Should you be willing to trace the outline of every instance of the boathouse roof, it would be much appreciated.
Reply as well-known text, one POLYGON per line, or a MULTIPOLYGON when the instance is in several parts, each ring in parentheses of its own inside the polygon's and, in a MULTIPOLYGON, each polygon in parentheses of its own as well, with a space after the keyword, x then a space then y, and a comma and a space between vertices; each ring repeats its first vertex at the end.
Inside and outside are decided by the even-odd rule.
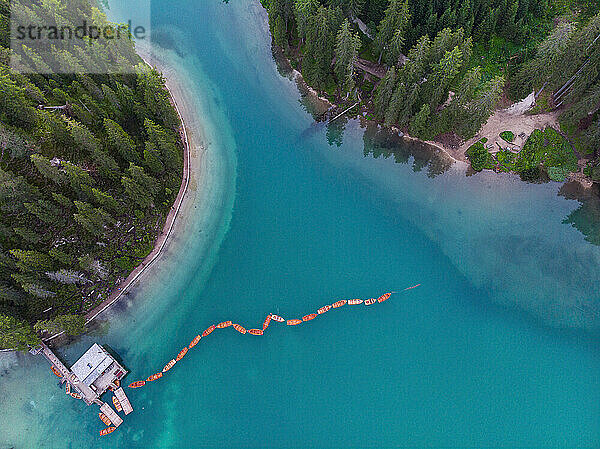
POLYGON ((80 381, 89 386, 97 380, 106 370, 109 366, 115 362, 113 357, 99 345, 95 343, 91 346, 71 368, 71 371, 77 376, 80 381))

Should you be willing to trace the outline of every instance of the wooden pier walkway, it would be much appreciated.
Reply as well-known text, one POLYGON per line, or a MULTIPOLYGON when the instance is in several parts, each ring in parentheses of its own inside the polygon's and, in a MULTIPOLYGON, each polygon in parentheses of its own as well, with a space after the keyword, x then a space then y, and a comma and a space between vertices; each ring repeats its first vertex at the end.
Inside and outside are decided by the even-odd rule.
POLYGON ((123 421, 123 419, 111 408, 109 404, 103 402, 100 407, 101 412, 105 414, 110 420, 115 427, 117 427, 121 425, 123 421))
POLYGON ((127 415, 133 411, 133 408, 122 387, 120 387, 114 391, 114 395, 116 396, 122 407, 124 412, 126 416, 127 415))

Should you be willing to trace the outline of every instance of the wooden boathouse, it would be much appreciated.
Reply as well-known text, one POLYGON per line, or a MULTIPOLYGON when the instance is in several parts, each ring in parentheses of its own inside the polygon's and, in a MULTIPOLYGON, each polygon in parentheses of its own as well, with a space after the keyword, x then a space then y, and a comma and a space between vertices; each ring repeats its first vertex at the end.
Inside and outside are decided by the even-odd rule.
POLYGON ((66 389, 71 392, 71 396, 82 399, 87 405, 95 404, 99 406, 102 413, 108 417, 114 426, 118 427, 124 420, 114 411, 110 405, 102 400, 101 396, 109 390, 113 391, 115 397, 121 405, 126 415, 133 411, 131 404, 120 384, 121 379, 127 374, 127 370, 103 347, 95 343, 69 368, 63 363, 45 343, 41 344, 29 352, 36 354, 42 354, 50 363, 54 373, 61 378, 61 383, 66 384, 66 389))

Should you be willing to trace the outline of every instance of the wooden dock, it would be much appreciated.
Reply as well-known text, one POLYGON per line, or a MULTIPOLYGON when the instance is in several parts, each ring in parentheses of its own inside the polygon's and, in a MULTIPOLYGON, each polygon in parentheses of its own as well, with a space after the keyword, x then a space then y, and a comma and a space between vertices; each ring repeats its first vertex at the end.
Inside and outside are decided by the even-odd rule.
POLYGON ((58 358, 46 344, 41 343, 42 348, 41 352, 44 356, 62 375, 63 382, 68 382, 74 390, 82 396, 82 398, 87 405, 90 405, 98 400, 98 396, 90 387, 79 380, 58 358))
POLYGON ((123 412, 127 415, 133 411, 133 408, 122 387, 120 387, 114 391, 114 395, 116 396, 120 403, 123 409, 123 412))
POLYGON ((111 408, 109 404, 103 402, 101 406, 100 407, 101 412, 105 414, 110 420, 115 427, 117 427, 121 425, 123 421, 123 419, 111 408))

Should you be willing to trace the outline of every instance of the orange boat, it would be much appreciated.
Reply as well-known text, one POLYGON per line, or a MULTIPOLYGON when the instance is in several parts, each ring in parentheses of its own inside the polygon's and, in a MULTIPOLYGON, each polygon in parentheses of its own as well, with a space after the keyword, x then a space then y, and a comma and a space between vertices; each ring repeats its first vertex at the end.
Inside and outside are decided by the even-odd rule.
POLYGON ((116 430, 116 427, 112 426, 101 430, 100 433, 101 436, 104 436, 111 433, 115 430, 116 430))
POLYGON ((163 375, 163 373, 161 372, 154 374, 150 376, 146 379, 146 382, 148 382, 156 380, 162 377, 163 375))
POLYGON ((334 302, 332 305, 333 308, 337 308, 343 306, 347 303, 347 300, 341 300, 334 302))
POLYGON ((213 325, 208 328, 202 333, 202 337, 205 337, 211 333, 216 329, 216 325, 213 325))
POLYGON ((264 331, 261 329, 249 329, 247 332, 253 335, 263 335, 264 331))
POLYGON ((120 381, 119 379, 115 379, 115 381, 113 383, 118 387, 120 387, 120 381))
POLYGON ((219 329, 228 327, 233 325, 232 321, 225 321, 216 325, 216 328, 220 328, 219 329))
POLYGON ((272 320, 274 320, 278 322, 285 322, 285 319, 280 316, 272 314, 271 316, 272 320))
POLYGON ((302 317, 303 322, 304 321, 308 321, 313 319, 317 317, 319 315, 317 314, 313 313, 302 317))
POLYGON ((179 352, 175 360, 178 361, 182 359, 186 354, 188 351, 188 347, 186 346, 179 352))
POLYGON ((238 324, 233 324, 234 329, 241 333, 241 334, 245 334, 247 331, 244 327, 238 324))
POLYGON ((347 301, 348 305, 358 305, 363 303, 363 300, 361 299, 351 299, 347 301))
POLYGON ((70 395, 71 391, 71 387, 70 383, 67 382, 66 385, 65 390, 67 395, 70 395))
POLYGON ((266 330, 268 327, 272 318, 271 315, 268 315, 265 320, 262 327, 263 330, 266 330))
POLYGON ((385 293, 385 294, 381 296, 376 300, 381 303, 382 302, 386 301, 391 295, 391 293, 385 293))
POLYGON ((75 392, 69 392, 70 396, 76 399, 82 399, 82 396, 79 394, 75 392))
POLYGON ((51 370, 56 376, 61 377, 62 377, 62 375, 61 373, 55 366, 51 365, 51 370))
POLYGON ((322 314, 330 310, 332 307, 331 305, 327 305, 322 307, 317 311, 318 314, 322 314))
POLYGON ((189 349, 190 349, 197 345, 202 337, 201 335, 197 335, 191 342, 189 345, 189 349))
POLYGON ((162 371, 163 373, 169 370, 175 365, 177 361, 174 359, 172 359, 163 369, 162 371))
POLYGON ((99 415, 99 417, 105 425, 109 426, 111 425, 111 421, 110 420, 104 413, 100 412, 99 415))
POLYGON ((293 325, 297 325, 303 322, 299 319, 290 319, 292 320, 288 320, 286 324, 289 326, 293 325))
POLYGON ((122 406, 118 399, 114 396, 113 395, 112 400, 113 404, 118 412, 121 412, 122 410, 122 406))
POLYGON ((373 304, 377 302, 377 300, 373 298, 371 298, 366 300, 365 299, 364 304, 368 306, 373 304))
POLYGON ((129 383, 129 388, 139 388, 145 385, 146 382, 142 380, 143 381, 137 381, 130 384, 129 383))

